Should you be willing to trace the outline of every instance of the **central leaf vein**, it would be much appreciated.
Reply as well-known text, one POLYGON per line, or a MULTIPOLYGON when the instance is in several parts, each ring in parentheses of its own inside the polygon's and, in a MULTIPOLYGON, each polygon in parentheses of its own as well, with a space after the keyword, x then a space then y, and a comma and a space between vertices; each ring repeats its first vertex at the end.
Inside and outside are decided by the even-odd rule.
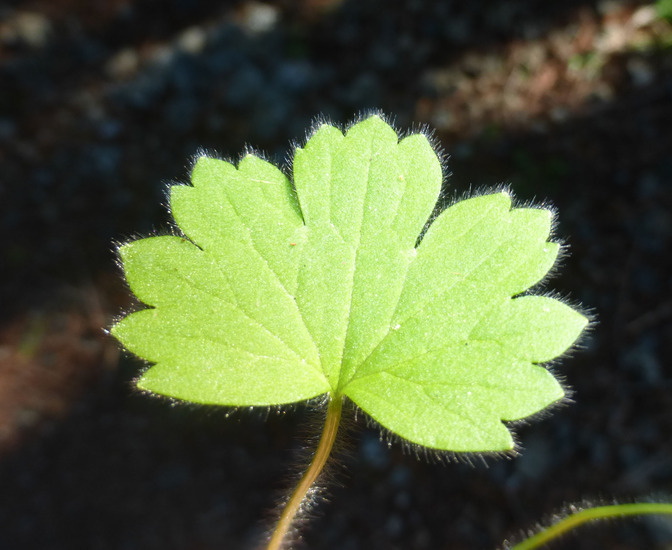
MULTIPOLYGON (((359 223, 359 227, 355 234, 357 242, 352 245, 355 252, 355 259, 352 271, 349 288, 349 298, 347 323, 343 340, 343 345, 341 353, 341 369, 337 386, 337 392, 342 393, 342 383, 346 383, 347 373, 343 373, 343 358, 345 357, 346 347, 348 343, 348 338, 351 328, 352 313, 355 281, 357 274, 361 250, 362 228, 364 224, 365 215, 369 197, 370 189, 371 162, 366 163, 366 174, 364 179, 366 187, 362 204, 362 214, 359 223)), ((369 156, 371 157, 373 149, 373 138, 369 143, 369 156)))

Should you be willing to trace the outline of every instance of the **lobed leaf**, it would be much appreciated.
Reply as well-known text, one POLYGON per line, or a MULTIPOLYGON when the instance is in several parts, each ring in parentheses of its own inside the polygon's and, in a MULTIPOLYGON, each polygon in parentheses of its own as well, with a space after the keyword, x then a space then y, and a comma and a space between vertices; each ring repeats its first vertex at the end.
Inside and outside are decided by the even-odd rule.
POLYGON ((127 349, 154 364, 138 379, 140 388, 190 401, 226 405, 275 405, 308 399, 328 392, 336 398, 348 397, 383 426, 415 444, 453 451, 499 451, 513 448, 513 438, 503 422, 527 417, 563 397, 563 388, 541 364, 556 358, 571 346, 588 322, 584 316, 551 297, 520 295, 544 278, 556 261, 559 245, 549 241, 552 214, 546 209, 513 208, 507 192, 465 199, 442 212, 417 243, 436 203, 443 179, 440 161, 424 134, 413 134, 402 139, 377 115, 353 124, 346 133, 323 123, 293 157, 293 184, 278 168, 250 154, 237 165, 201 156, 192 171, 192 185, 171 187, 171 212, 184 236, 149 237, 122 246, 120 254, 130 288, 150 308, 131 313, 111 330, 127 349))

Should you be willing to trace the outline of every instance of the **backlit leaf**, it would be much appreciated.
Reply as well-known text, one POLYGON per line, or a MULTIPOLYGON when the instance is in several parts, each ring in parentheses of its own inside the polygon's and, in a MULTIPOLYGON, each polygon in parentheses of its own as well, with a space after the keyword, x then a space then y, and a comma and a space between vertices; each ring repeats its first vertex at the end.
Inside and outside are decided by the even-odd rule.
POLYGON ((112 332, 128 350, 154 364, 138 379, 139 388, 193 402, 235 406, 276 405, 309 399, 327 393, 336 398, 348 397, 384 427, 415 444, 450 451, 500 451, 514 448, 513 438, 503 421, 522 419, 563 398, 563 388, 543 365, 572 346, 588 321, 584 316, 554 298, 522 294, 544 278, 555 262, 560 245, 549 241, 553 214, 542 208, 513 208, 510 196, 504 191, 463 200, 441 212, 418 242, 435 206, 442 184, 441 161, 424 135, 415 133, 400 140, 396 132, 377 115, 353 124, 346 133, 323 123, 293 156, 293 183, 275 166, 253 155, 246 155, 238 165, 202 156, 193 167, 192 185, 171 187, 170 209, 182 235, 145 238, 121 246, 120 254, 130 288, 148 308, 132 313, 114 325, 112 332))

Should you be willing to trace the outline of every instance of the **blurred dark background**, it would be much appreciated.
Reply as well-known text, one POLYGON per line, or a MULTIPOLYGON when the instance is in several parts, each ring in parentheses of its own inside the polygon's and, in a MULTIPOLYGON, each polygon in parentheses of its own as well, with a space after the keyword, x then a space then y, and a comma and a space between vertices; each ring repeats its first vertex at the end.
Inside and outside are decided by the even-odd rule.
MULTIPOLYGON (((163 205, 168 182, 187 180, 190 159, 201 147, 234 158, 250 143, 281 164, 319 112, 341 123, 372 107, 393 115, 400 129, 428 124, 450 157, 446 194, 451 197, 481 186, 507 182, 520 200, 548 201, 559 209, 558 236, 566 240, 571 254, 550 286, 590 308, 600 321, 578 351, 556 368, 574 390, 574 403, 517 430, 523 451, 517 459, 437 464, 386 446, 361 417, 350 431, 325 495, 303 532, 305 549, 482 549, 498 547, 571 503, 672 499, 672 24, 672 2, 498 0, 465 2, 417 0, 311 0, 219 3, 194 0, 36 0, 0 2, 0 228, 5 236, 0 253, 0 550, 197 550, 255 548, 270 524, 274 505, 300 467, 319 428, 319 413, 300 406, 275 414, 176 406, 135 393, 130 382, 142 365, 121 353, 103 330, 130 302, 115 263, 113 241, 164 230, 170 221, 163 205)), ((589 526, 554 548, 671 549, 672 521, 650 518, 589 526)))

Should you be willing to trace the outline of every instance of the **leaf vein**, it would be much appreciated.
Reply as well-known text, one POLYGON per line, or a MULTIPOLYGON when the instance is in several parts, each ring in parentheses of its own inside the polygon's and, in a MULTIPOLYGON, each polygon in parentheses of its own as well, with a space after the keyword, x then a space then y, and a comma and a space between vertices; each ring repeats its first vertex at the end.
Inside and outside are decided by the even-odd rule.
MULTIPOLYGON (((266 258, 258 248, 250 228, 245 221, 245 219, 229 196, 229 189, 225 188, 227 199, 238 219, 247 232, 251 247, 257 255, 263 262, 272 274, 279 285, 286 295, 291 300, 295 307, 299 317, 307 333, 310 334, 304 318, 295 298, 287 289, 276 271, 272 267, 266 258)), ((301 358, 301 355, 284 341, 280 336, 275 334, 267 328, 257 319, 253 319, 281 341, 301 358)), ((311 340, 317 355, 319 358, 319 350, 316 345, 314 339, 311 334, 311 340)), ((323 375, 324 374, 319 368, 319 366, 310 364, 313 369, 315 369, 323 375)), ((220 270, 228 281, 230 277, 220 268, 220 270)))
POLYGON ((233 303, 196 285, 194 281, 186 277, 183 280, 187 282, 197 292, 205 294, 211 298, 227 306, 231 306, 235 310, 240 311, 243 315, 285 346, 285 348, 301 360, 305 359, 285 341, 248 312, 239 302, 231 285, 227 274, 218 263, 215 263, 216 267, 225 279, 226 283, 232 291, 233 303))

